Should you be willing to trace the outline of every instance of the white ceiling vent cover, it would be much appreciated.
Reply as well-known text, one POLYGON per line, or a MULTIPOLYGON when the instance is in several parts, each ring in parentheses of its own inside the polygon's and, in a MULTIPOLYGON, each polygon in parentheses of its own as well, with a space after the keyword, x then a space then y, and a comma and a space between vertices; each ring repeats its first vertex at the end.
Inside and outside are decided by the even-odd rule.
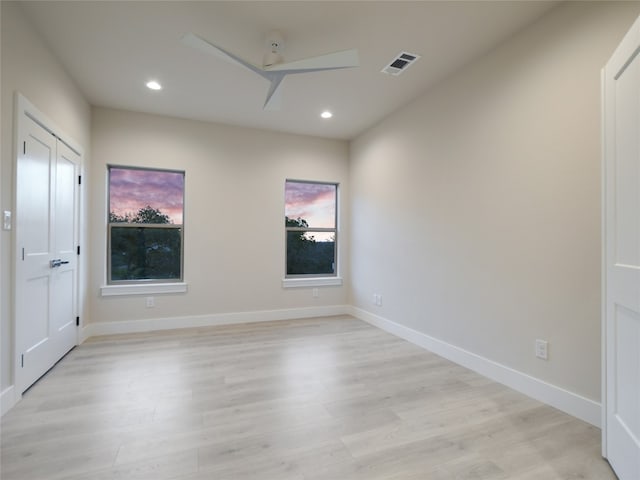
POLYGON ((401 52, 386 66, 380 71, 384 73, 389 74, 396 76, 399 75, 412 65, 416 61, 421 57, 419 55, 406 52, 401 52))

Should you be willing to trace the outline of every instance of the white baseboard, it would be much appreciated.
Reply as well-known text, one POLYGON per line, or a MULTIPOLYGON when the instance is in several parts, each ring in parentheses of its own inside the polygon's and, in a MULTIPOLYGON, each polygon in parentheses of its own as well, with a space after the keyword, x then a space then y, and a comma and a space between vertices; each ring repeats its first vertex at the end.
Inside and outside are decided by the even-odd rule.
POLYGON ((511 368, 402 325, 376 315, 359 308, 351 306, 348 312, 353 316, 368 323, 476 372, 533 398, 598 427, 601 422, 601 404, 594 401, 511 368))
POLYGON ((349 305, 335 305, 333 306, 311 307, 287 309, 230 313, 177 317, 109 322, 91 323, 84 327, 82 331, 82 341, 92 336, 145 332, 161 330, 237 324, 259 322, 333 316, 338 315, 345 315, 349 313, 349 305))
POLYGON ((2 416, 10 410, 17 402, 14 391, 15 390, 13 384, 4 390, 0 394, 0 416, 2 416))

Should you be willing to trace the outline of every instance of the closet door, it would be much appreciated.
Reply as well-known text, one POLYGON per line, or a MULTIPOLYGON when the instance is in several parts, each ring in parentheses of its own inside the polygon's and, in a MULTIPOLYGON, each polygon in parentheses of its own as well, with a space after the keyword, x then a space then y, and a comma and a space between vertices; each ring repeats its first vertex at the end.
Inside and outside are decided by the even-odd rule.
POLYGON ((18 154, 16 169, 16 317, 16 382, 19 395, 45 373, 76 344, 77 234, 78 183, 79 155, 60 141, 48 130, 24 112, 20 120, 18 154))

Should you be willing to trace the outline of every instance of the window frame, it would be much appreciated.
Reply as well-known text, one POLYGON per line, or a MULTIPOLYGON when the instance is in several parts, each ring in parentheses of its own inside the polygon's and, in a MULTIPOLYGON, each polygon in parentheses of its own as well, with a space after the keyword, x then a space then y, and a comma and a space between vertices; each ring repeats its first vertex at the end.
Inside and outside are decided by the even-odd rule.
MULTIPOLYGON (((334 228, 320 227, 290 227, 285 224, 285 230, 284 241, 285 245, 284 252, 284 276, 285 286, 308 286, 322 285, 322 282, 316 284, 313 280, 328 279, 339 279, 338 236, 339 187, 340 183, 336 182, 309 180, 288 179, 285 180, 285 219, 287 218, 286 211, 286 187, 287 183, 297 183, 321 185, 329 185, 335 187, 335 203, 334 224, 334 228), (334 264, 333 273, 307 274, 288 274, 288 232, 330 233, 334 233, 334 264), (300 281, 297 283, 293 282, 300 281)), ((331 280, 327 285, 335 283, 331 280)))
POLYGON ((186 177, 186 172, 182 170, 120 165, 107 164, 107 233, 106 284, 107 289, 120 286, 125 287, 151 285, 157 286, 162 285, 184 285, 184 234, 185 214, 184 210, 186 177), (111 168, 115 169, 132 170, 140 170, 156 172, 176 173, 183 175, 183 184, 182 195, 183 199, 182 208, 182 224, 176 224, 141 223, 119 222, 109 222, 111 207, 111 168), (130 280, 112 280, 112 229, 114 226, 120 228, 154 228, 173 229, 178 230, 180 239, 180 274, 179 278, 136 279, 130 280))

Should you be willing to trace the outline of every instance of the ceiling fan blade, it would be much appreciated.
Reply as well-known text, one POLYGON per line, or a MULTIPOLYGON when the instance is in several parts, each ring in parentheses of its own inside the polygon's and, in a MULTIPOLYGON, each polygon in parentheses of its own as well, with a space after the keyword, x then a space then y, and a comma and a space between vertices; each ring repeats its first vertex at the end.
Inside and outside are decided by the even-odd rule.
POLYGON ((201 37, 192 33, 187 33, 180 38, 183 43, 204 53, 217 56, 232 63, 242 66, 266 78, 263 69, 254 65, 238 56, 226 50, 207 41, 201 37))
POLYGON ((289 74, 295 74, 355 67, 359 65, 358 53, 356 49, 347 50, 318 56, 282 64, 278 64, 264 68, 259 67, 247 61, 227 50, 211 43, 196 34, 188 33, 181 36, 181 41, 188 46, 210 55, 214 55, 232 63, 242 66, 268 80, 270 85, 263 107, 264 110, 275 110, 279 109, 281 97, 280 86, 285 76, 289 74))
POLYGON ((356 67, 359 65, 358 52, 356 49, 351 49, 304 59, 282 64, 277 64, 264 69, 268 72, 281 72, 289 74, 300 73, 356 67))
POLYGON ((265 110, 279 110, 281 105, 281 92, 280 85, 286 74, 279 74, 277 75, 273 75, 271 79, 271 83, 263 108, 265 110))

